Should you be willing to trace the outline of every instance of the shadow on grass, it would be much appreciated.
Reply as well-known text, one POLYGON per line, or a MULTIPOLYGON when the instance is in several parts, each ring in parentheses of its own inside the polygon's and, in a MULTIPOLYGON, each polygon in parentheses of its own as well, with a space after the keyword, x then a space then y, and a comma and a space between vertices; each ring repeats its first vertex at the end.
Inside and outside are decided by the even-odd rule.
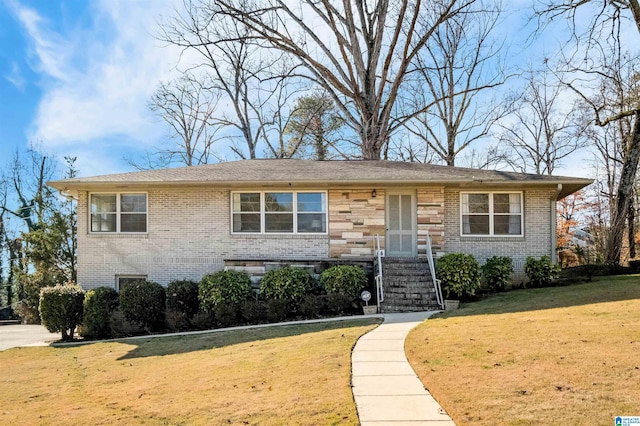
POLYGON ((446 312, 437 316, 441 318, 478 315, 502 314, 570 307, 600 303, 614 302, 627 300, 640 299, 640 275, 625 275, 594 278, 594 282, 570 285, 569 286, 514 290, 489 296, 488 298, 477 302, 462 304, 459 310, 446 312))
POLYGON ((215 330, 210 333, 178 336, 157 336, 132 340, 116 340, 116 342, 137 346, 118 360, 179 354, 213 349, 238 344, 300 335, 344 328, 357 327, 381 323, 380 319, 372 318, 307 324, 277 325, 258 328, 235 330, 215 330))

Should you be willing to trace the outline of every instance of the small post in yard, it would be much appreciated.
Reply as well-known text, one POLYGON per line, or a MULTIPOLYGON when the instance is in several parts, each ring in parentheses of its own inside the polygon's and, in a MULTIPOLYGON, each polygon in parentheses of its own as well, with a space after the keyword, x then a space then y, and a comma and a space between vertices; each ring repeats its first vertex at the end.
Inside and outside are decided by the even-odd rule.
POLYGON ((364 315, 369 315, 378 313, 377 312, 377 306, 370 306, 369 307, 368 302, 371 298, 371 294, 370 292, 365 290, 361 294, 361 299, 365 302, 365 306, 363 306, 363 311, 364 315))

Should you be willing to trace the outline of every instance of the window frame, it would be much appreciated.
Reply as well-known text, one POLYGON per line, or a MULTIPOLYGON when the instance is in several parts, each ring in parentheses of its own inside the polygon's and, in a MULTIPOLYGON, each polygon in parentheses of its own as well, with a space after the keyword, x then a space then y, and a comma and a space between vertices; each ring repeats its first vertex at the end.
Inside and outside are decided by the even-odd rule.
POLYGON ((121 279, 142 280, 148 280, 148 276, 147 275, 139 274, 119 274, 115 276, 115 289, 119 294, 121 290, 120 286, 121 287, 120 281, 121 279))
MULTIPOLYGON (((525 219, 524 210, 524 191, 461 191, 459 195, 459 213, 460 235, 462 237, 484 237, 507 238, 520 238, 524 237, 524 217, 525 219), (463 217, 465 214, 462 208, 464 195, 468 195, 471 194, 488 194, 489 212, 475 215, 489 215, 489 234, 464 234, 464 226, 463 217), (519 194, 520 198, 520 213, 494 213, 494 194, 519 194), (520 234, 495 234, 495 216, 515 216, 520 216, 520 234)), ((466 213, 466 215, 474 215, 472 214, 466 213)))
MULTIPOLYGON (((252 190, 230 191, 230 229, 232 235, 253 235, 276 236, 287 236, 294 235, 303 236, 328 235, 329 206, 328 191, 324 190, 305 189, 299 190, 275 189, 267 189, 265 190, 252 190), (266 193, 281 193, 292 194, 293 232, 266 232, 266 216, 270 213, 266 211, 265 198, 266 193), (260 194, 260 209, 259 213, 260 219, 260 232, 250 232, 234 231, 234 215, 239 214, 243 214, 239 211, 234 211, 234 194, 246 194, 260 194), (298 212, 298 193, 315 193, 324 195, 324 210, 317 212, 298 212), (298 214, 324 214, 324 232, 299 232, 298 227, 298 214)), ((275 211, 270 214, 277 214, 275 211)))
POLYGON ((149 199, 148 192, 144 191, 121 192, 115 191, 103 191, 99 192, 89 192, 87 205, 88 215, 88 233, 96 235, 107 235, 122 234, 141 235, 148 234, 149 220, 149 199), (92 218, 93 214, 92 209, 92 195, 115 195, 116 199, 116 211, 108 214, 115 214, 116 218, 116 231, 94 231, 92 228, 92 218), (145 231, 121 231, 121 218, 122 214, 143 214, 140 212, 122 212, 121 203, 121 195, 145 195, 145 231))

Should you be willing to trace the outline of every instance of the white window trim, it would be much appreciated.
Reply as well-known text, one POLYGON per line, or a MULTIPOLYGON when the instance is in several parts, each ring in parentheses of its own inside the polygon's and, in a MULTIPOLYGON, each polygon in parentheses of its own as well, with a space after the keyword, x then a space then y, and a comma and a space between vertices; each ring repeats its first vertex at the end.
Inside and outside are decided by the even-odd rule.
MULTIPOLYGON (((508 238, 520 238, 524 237, 524 207, 524 191, 461 191, 459 195, 459 213, 460 235, 462 237, 485 237, 508 238), (520 194, 520 230, 520 234, 494 234, 494 211, 493 194, 520 194), (489 234, 465 234, 463 231, 463 214, 462 207, 464 194, 489 194, 489 234)), ((498 216, 503 215, 518 215, 518 213, 511 213, 507 214, 497 214, 498 216)))
POLYGON ((148 192, 142 191, 122 191, 118 192, 112 191, 106 191, 102 192, 90 192, 88 195, 87 205, 88 215, 88 228, 89 234, 98 235, 112 235, 116 234, 139 235, 143 235, 148 234, 149 220, 149 199, 148 192), (145 194, 145 208, 146 220, 145 227, 146 231, 142 232, 135 232, 131 231, 125 232, 121 232, 121 195, 133 194, 145 194), (112 232, 100 231, 92 231, 92 195, 116 195, 116 231, 112 232))
MULTIPOLYGON (((301 190, 287 190, 276 189, 272 190, 254 190, 230 191, 230 226, 231 234, 236 235, 250 235, 283 236, 298 235, 303 236, 328 235, 329 229, 328 225, 329 215, 329 204, 328 191, 324 190, 307 189, 301 190), (265 232, 265 193, 293 193, 293 212, 293 232, 265 232), (325 211, 316 213, 321 213, 325 215, 325 232, 297 232, 298 226, 297 193, 321 193, 325 195, 325 211), (260 232, 235 232, 233 229, 233 222, 234 214, 240 214, 240 212, 234 212, 233 199, 234 194, 241 194, 244 193, 260 193, 260 232)), ((309 214, 314 212, 305 212, 309 214)))

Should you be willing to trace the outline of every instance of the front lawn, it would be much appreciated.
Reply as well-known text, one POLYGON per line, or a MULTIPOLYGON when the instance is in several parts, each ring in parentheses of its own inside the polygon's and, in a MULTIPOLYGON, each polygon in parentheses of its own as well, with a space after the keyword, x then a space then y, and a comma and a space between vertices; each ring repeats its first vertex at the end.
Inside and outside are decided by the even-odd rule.
POLYGON ((375 327, 378 321, 374 319, 304 325, 293 325, 183 337, 170 337, 96 343, 80 346, 11 349, 0 353, 0 424, 248 424, 252 425, 287 424, 359 424, 350 388, 350 356, 352 347, 360 336, 375 327))
POLYGON ((603 277, 596 282, 565 287, 521 290, 500 294, 481 302, 465 305, 461 309, 427 321, 411 332, 406 342, 406 351, 410 362, 426 387, 459 425, 525 425, 556 424, 613 425, 615 416, 640 416, 640 276, 603 277))

